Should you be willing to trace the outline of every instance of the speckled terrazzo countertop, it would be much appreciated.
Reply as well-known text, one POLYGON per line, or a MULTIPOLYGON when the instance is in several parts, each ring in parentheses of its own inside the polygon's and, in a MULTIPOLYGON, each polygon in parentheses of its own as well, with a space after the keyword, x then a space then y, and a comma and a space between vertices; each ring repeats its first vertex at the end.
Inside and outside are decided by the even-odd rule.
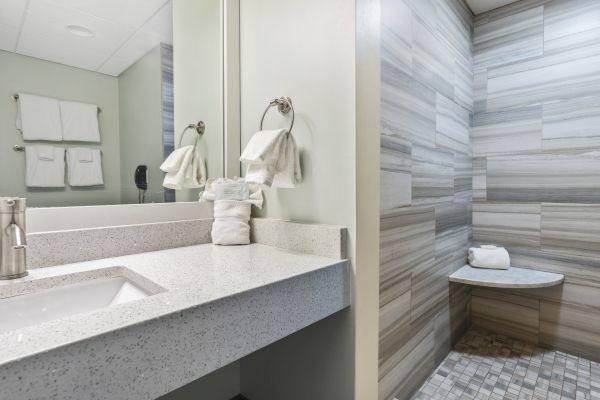
POLYGON ((113 399, 117 398, 138 399, 155 398, 200 377, 344 308, 349 305, 349 271, 345 261, 318 256, 301 254, 259 244, 244 246, 222 247, 205 244, 200 245, 60 266, 32 270, 29 276, 16 281, 0 282, 0 293, 6 293, 14 283, 31 282, 33 286, 66 274, 88 274, 98 270, 114 273, 136 273, 143 284, 163 287, 165 291, 140 300, 0 334, 0 398, 21 399, 113 399))

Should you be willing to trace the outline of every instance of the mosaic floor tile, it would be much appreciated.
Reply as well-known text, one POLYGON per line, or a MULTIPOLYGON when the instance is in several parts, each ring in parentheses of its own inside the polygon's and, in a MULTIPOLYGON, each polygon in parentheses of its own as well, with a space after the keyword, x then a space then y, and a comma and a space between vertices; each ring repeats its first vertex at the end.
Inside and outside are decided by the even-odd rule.
POLYGON ((490 332, 472 329, 464 336, 413 397, 412 400, 451 399, 503 400, 511 399, 520 400, 600 400, 600 364, 589 360, 562 352, 544 349, 532 344, 490 332))

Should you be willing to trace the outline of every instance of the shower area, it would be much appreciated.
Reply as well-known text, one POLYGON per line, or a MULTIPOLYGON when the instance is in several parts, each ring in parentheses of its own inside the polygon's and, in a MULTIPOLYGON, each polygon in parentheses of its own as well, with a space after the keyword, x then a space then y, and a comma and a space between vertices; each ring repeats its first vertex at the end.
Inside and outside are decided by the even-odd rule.
POLYGON ((475 15, 464 0, 381 0, 381 138, 379 399, 600 399, 600 0, 521 0, 475 15), (564 274, 564 284, 536 289, 490 288, 449 282, 448 277, 466 264, 468 247, 491 243, 508 249, 512 267, 564 274))

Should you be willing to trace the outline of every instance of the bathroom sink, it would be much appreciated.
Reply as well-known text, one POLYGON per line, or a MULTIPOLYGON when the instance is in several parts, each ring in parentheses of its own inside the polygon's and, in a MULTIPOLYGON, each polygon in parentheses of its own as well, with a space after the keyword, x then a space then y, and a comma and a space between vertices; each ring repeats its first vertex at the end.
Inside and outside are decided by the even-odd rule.
POLYGON ((118 277, 99 278, 73 284, 42 290, 36 292, 0 299, 0 333, 49 321, 77 314, 84 313, 107 307, 129 302, 147 297, 152 295, 124 277, 118 277))

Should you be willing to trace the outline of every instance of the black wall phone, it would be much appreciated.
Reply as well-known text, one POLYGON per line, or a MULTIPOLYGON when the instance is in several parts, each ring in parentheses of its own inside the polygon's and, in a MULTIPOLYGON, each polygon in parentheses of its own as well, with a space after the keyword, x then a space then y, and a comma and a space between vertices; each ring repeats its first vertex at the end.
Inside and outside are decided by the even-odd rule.
POLYGON ((145 193, 148 187, 147 166, 145 165, 138 165, 135 171, 134 178, 135 184, 138 189, 138 201, 140 204, 145 202, 145 193))

